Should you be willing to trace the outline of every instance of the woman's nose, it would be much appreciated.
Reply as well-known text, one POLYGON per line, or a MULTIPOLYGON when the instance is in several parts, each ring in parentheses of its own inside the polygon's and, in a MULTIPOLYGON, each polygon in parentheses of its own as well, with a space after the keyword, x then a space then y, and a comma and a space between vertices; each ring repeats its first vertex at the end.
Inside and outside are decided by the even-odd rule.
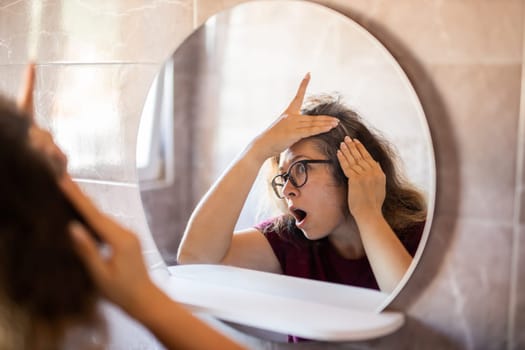
POLYGON ((290 197, 297 196, 298 192, 298 189, 294 186, 290 180, 288 178, 284 185, 283 190, 283 195, 286 197, 290 197))

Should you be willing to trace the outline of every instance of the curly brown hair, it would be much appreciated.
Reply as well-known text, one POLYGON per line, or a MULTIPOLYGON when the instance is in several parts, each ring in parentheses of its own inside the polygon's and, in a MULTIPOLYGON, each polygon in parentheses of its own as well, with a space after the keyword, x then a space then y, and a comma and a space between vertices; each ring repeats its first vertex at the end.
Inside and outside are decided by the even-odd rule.
POLYGON ((98 299, 98 292, 85 266, 75 252, 71 237, 68 232, 68 224, 74 220, 86 223, 59 189, 56 178, 51 169, 40 154, 29 145, 28 135, 30 126, 29 118, 18 111, 13 103, 0 96, 0 163, 3 169, 0 173, 0 192, 2 196, 0 203, 0 300, 3 309, 15 319, 21 320, 18 329, 0 329, 0 332, 20 333, 18 339, 26 339, 16 345, 26 348, 54 348, 68 325, 75 323, 87 323, 99 322, 95 306, 98 299))
MULTIPOLYGON (((348 190, 347 179, 340 166, 337 157, 337 151, 345 136, 358 139, 365 147, 373 158, 379 163, 386 177, 386 195, 382 209, 385 219, 396 233, 415 224, 426 221, 426 203, 422 194, 406 180, 396 165, 397 157, 390 144, 378 134, 371 131, 363 122, 357 113, 342 103, 338 97, 327 95, 312 96, 306 101, 301 113, 305 115, 329 115, 339 119, 339 125, 328 132, 312 136, 304 140, 312 140, 332 163, 333 175, 337 184, 348 190)), ((287 231, 294 232, 294 218, 290 215, 283 215, 267 228, 278 232, 287 231)), ((271 159, 272 177, 278 171, 279 155, 271 159)))

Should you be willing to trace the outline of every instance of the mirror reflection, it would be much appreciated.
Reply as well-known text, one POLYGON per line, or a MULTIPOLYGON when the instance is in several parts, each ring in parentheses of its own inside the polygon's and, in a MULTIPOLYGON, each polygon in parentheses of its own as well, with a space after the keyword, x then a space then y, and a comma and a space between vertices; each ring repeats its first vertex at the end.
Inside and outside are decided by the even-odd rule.
POLYGON ((214 16, 188 38, 163 66, 150 91, 142 114, 137 151, 137 160, 142 198, 152 233, 162 255, 169 264, 183 263, 222 263, 390 292, 398 290, 414 267, 428 234, 434 195, 434 158, 426 120, 418 100, 408 80, 397 63, 375 38, 348 18, 319 5, 301 2, 248 2, 214 16), (300 85, 305 72, 311 73, 300 85))

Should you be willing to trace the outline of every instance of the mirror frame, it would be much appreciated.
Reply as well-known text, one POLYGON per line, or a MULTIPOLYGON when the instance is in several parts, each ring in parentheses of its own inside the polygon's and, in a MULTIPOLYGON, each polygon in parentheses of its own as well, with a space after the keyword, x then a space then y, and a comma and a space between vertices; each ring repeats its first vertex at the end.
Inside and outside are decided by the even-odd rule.
MULTIPOLYGON (((375 311, 378 312, 386 308, 405 286, 412 275, 420 260, 424 249, 425 249, 432 224, 435 204, 436 182, 436 172, 434 152, 431 135, 426 117, 413 86, 399 64, 386 48, 370 33, 351 19, 336 11, 315 3, 299 1, 293 1, 288 0, 277 3, 273 1, 267 1, 245 2, 214 15, 192 33, 175 51, 171 57, 174 57, 191 39, 211 21, 216 21, 219 16, 224 16, 229 12, 247 9, 252 6, 256 7, 261 6, 277 6, 281 7, 288 4, 309 7, 314 11, 325 11, 331 16, 344 18, 350 28, 357 31, 366 36, 380 53, 391 61, 391 65, 395 69, 399 79, 404 80, 407 97, 411 99, 421 119, 418 131, 423 132, 428 142, 428 152, 424 155, 428 158, 428 162, 432 169, 429 169, 428 177, 427 198, 427 218, 420 242, 418 248, 411 264, 401 280, 396 287, 377 308, 375 311)), ((151 229, 151 224, 148 218, 148 224, 151 229)), ((155 241, 155 235, 152 231, 152 236, 155 241)), ((143 189, 141 183, 140 187, 141 193, 143 189)))

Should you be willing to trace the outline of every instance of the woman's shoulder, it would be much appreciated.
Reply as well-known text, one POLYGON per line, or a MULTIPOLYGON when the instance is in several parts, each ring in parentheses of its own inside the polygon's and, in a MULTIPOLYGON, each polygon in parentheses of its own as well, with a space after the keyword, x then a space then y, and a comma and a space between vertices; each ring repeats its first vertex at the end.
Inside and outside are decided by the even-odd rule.
POLYGON ((260 231, 264 234, 265 234, 270 231, 274 231, 275 229, 275 223, 278 218, 276 217, 272 218, 270 218, 262 221, 258 223, 254 226, 254 228, 260 231))
POLYGON ((294 223, 293 219, 291 220, 284 215, 264 220, 253 227, 263 233, 266 237, 272 244, 287 245, 296 245, 301 242, 301 235, 297 234, 297 229, 294 223))

